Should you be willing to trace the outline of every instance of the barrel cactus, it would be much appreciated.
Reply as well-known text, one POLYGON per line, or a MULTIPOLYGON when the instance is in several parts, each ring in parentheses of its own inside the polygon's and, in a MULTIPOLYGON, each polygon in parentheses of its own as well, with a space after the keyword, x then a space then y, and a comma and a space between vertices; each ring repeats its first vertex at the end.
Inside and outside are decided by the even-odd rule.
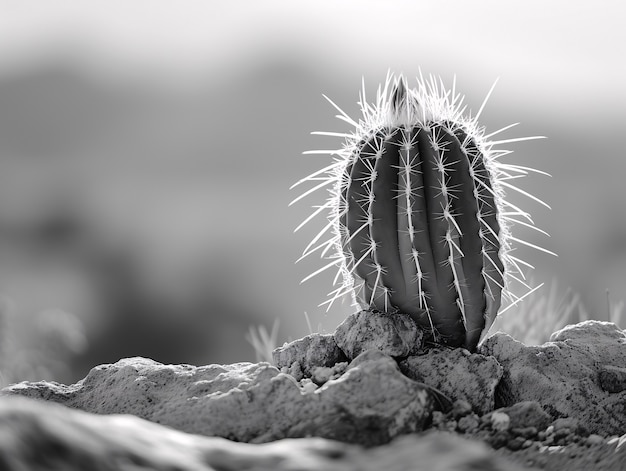
POLYGON ((498 144, 538 137, 493 141, 495 133, 487 134, 477 121, 482 109, 473 117, 464 116, 463 98, 453 89, 447 92, 440 80, 417 78, 417 88, 410 89, 405 78, 388 75, 385 85, 378 88, 375 104, 366 103, 364 86, 360 101, 363 117, 356 122, 330 101, 340 113, 338 117, 356 127, 352 133, 319 133, 345 138, 344 146, 338 151, 311 151, 335 155, 334 163, 297 182, 320 181, 293 202, 318 189, 327 188, 330 196, 297 229, 325 210, 329 213, 328 223, 305 249, 303 257, 318 251, 331 262, 306 278, 333 266, 337 267, 339 287, 330 293, 329 303, 348 293, 361 309, 408 313, 437 343, 474 350, 497 316, 503 296, 512 303, 518 299, 508 289, 511 279, 524 283, 522 267, 530 265, 513 255, 510 247, 513 242, 529 244, 512 236, 510 230, 511 222, 535 228, 529 214, 505 200, 505 189, 513 189, 544 203, 510 183, 511 179, 523 176, 534 169, 502 162, 500 158, 511 152, 496 149, 498 144), (320 242, 327 233, 331 237, 320 242))

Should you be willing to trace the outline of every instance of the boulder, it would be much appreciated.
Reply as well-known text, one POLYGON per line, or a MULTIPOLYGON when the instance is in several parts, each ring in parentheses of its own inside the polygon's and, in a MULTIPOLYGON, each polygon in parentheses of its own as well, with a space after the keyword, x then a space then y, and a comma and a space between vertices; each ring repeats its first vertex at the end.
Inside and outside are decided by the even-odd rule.
POLYGON ((494 414, 497 413, 506 414, 509 419, 509 427, 513 429, 522 429, 532 427, 540 431, 545 429, 551 423, 551 419, 550 415, 546 413, 538 403, 534 401, 523 401, 508 407, 498 409, 494 414))
POLYGON ((166 365, 144 358, 131 358, 94 368, 83 380, 73 385, 46 382, 14 384, 0 392, 0 469, 9 471, 90 469, 95 471, 178 470, 301 469, 355 470, 384 469, 518 469, 510 461, 543 469, 567 469, 571 471, 594 469, 621 470, 626 459, 625 392, 623 385, 625 333, 610 323, 588 322, 570 326, 552 335, 551 341, 539 347, 528 347, 501 333, 486 340, 477 355, 461 349, 430 348, 425 351, 408 347, 407 337, 392 325, 399 320, 387 315, 382 331, 394 333, 381 342, 366 336, 363 348, 358 346, 358 325, 334 336, 315 335, 285 346, 277 354, 281 370, 267 363, 242 363, 204 366, 166 365), (434 411, 434 398, 445 395, 452 402, 446 412, 434 411), (338 343, 354 358, 348 363, 338 343), (13 396, 36 398, 47 402, 13 396))
POLYGON ((626 391, 621 388, 620 372, 626 367, 626 334, 614 324, 600 321, 587 321, 565 328, 553 334, 550 341, 540 346, 527 346, 502 333, 497 333, 484 341, 479 351, 486 355, 492 355, 504 367, 504 375, 496 391, 496 407, 510 406, 521 401, 537 401, 553 418, 571 417, 586 425, 590 432, 605 436, 625 434, 626 428, 626 391))
POLYGON ((410 316, 400 313, 387 313, 376 311, 363 310, 347 317, 337 328, 334 335, 337 344, 349 360, 353 359, 366 350, 375 349, 395 358, 402 357, 417 353, 422 345, 423 333, 410 316))
POLYGON ((494 399, 496 387, 502 376, 503 372, 495 358, 475 353, 471 354, 466 349, 432 348, 425 353, 415 356, 411 356, 400 362, 401 371, 413 380, 423 383, 439 391, 452 401, 465 401, 469 403, 477 414, 484 414, 494 409, 494 399))
POLYGON ((259 445, 233 442, 222 438, 197 436, 181 432, 129 415, 94 415, 55 404, 23 398, 4 398, 0 399, 0 468, 4 471, 136 471, 140 470, 165 471, 237 471, 246 469, 260 471, 370 471, 387 470, 444 471, 448 470, 469 471, 480 469, 519 471, 526 468, 499 457, 483 443, 464 439, 451 434, 433 433, 425 436, 409 435, 396 440, 386 446, 367 449, 354 445, 318 438, 286 439, 259 445))
POLYGON ((283 346, 275 349, 272 353, 274 365, 278 368, 287 372, 299 380, 305 377, 312 377, 318 368, 331 368, 337 364, 347 360, 341 349, 338 347, 333 334, 319 334, 315 333, 289 343, 284 344, 283 346))
POLYGON ((419 431, 425 427, 432 410, 432 399, 426 388, 404 376, 393 359, 379 352, 365 352, 350 364, 343 375, 327 382, 319 388, 310 382, 306 385, 266 363, 243 363, 197 367, 189 365, 166 365, 140 357, 124 359, 114 364, 102 365, 92 369, 85 379, 68 386, 51 382, 25 382, 3 389, 1 395, 17 395, 48 400, 93 413, 108 414, 126 413, 190 433, 228 438, 236 441, 260 443, 284 438, 316 436, 369 445, 385 443, 399 435, 419 431))

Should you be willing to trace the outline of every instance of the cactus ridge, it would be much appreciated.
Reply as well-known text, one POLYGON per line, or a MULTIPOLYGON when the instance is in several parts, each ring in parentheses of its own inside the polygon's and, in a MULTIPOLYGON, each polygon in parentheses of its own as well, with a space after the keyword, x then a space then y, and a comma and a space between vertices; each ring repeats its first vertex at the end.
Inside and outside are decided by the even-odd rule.
POLYGON ((474 117, 466 117, 462 98, 454 89, 447 92, 441 80, 431 77, 427 82, 420 74, 417 89, 408 89, 406 79, 388 74, 385 84, 378 89, 374 104, 367 103, 363 84, 359 103, 363 116, 357 123, 327 98, 340 113, 338 117, 356 128, 352 134, 318 133, 345 138, 341 150, 308 152, 334 155, 333 163, 296 183, 294 187, 308 181, 321 181, 291 203, 325 187, 330 195, 296 230, 324 211, 329 213, 328 222, 305 249, 302 258, 318 251, 331 261, 303 281, 331 267, 339 268, 334 283, 340 286, 329 294, 328 306, 344 295, 351 294, 358 307, 410 314, 438 342, 473 350, 496 318, 503 295, 512 305, 520 300, 507 288, 512 278, 527 287, 522 269, 531 265, 512 255, 511 242, 518 242, 551 253, 545 249, 512 237, 509 228, 512 222, 535 228, 530 215, 504 199, 505 188, 517 191, 545 205, 542 201, 507 182, 536 170, 503 162, 499 159, 511 152, 494 148, 499 144, 536 138, 541 136, 495 141, 489 139, 512 125, 487 135, 477 122, 485 102, 474 117), (319 243, 329 233, 329 239, 319 243))

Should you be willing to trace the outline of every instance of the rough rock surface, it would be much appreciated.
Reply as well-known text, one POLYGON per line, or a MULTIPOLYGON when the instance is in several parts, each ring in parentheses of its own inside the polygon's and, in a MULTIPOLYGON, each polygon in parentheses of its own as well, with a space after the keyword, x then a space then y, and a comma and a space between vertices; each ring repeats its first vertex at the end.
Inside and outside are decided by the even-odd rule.
POLYGON ((544 429, 547 415, 536 402, 522 402, 508 408, 502 408, 479 417, 465 409, 463 416, 459 416, 453 409, 446 414, 436 411, 433 415, 433 428, 440 431, 456 432, 458 435, 487 443, 495 450, 497 455, 502 456, 523 466, 527 469, 542 469, 548 471, 624 471, 626 461, 626 434, 619 437, 604 438, 594 434, 586 435, 584 429, 576 420, 568 418, 558 418, 544 429))
POLYGON ((538 431, 546 429, 551 422, 551 418, 536 401, 524 401, 515 404, 509 407, 498 409, 499 413, 508 415, 509 421, 509 429, 521 429, 529 427, 535 427, 538 431))
POLYGON ((346 357, 338 346, 332 334, 312 334, 286 344, 276 349, 272 352, 274 365, 280 369, 286 368, 293 377, 297 380, 307 377, 313 376, 316 368, 329 368, 339 363, 347 361, 346 357))
POLYGON ((509 406, 522 401, 537 401, 553 418, 570 417, 585 425, 590 432, 604 436, 620 435, 626 432, 626 391, 606 380, 606 374, 626 368, 626 333, 610 322, 587 321, 565 328, 553 334, 550 341, 540 346, 527 346, 500 332, 485 340, 480 349, 480 353, 494 356, 504 369, 504 375, 496 391, 496 406, 509 406))
POLYGON ((432 433, 425 436, 407 435, 386 446, 366 449, 356 446, 318 438, 288 439, 260 445, 232 442, 224 439, 187 434, 128 415, 94 415, 53 404, 21 398, 1 398, 0 403, 0 468, 4 471, 133 471, 143 470, 164 471, 236 471, 245 470, 268 471, 364 471, 373 470, 458 471, 489 470, 518 471, 524 468, 498 456, 484 444, 445 433, 432 433))
POLYGON ((502 368, 494 358, 478 354, 470 354, 466 349, 432 348, 425 353, 417 356, 412 356, 400 362, 400 367, 403 373, 416 381, 421 382, 438 390, 453 401, 463 400, 468 402, 477 413, 483 414, 494 409, 495 389, 502 376, 502 368))
POLYGON ((425 388, 403 375, 393 359, 377 351, 368 351, 356 358, 339 379, 329 381, 321 387, 305 388, 292 377, 265 363, 243 363, 197 367, 189 365, 166 365, 143 358, 131 358, 92 369, 85 379, 71 386, 47 382, 17 384, 4 389, 2 395, 19 395, 52 401, 89 412, 108 414, 127 413, 186 432, 222 437, 245 442, 263 442, 292 437, 316 436, 369 445, 384 443, 399 435, 423 430, 432 411, 432 398, 425 388))
POLYGON ((72 386, 44 382, 17 384, 0 391, 0 396, 29 396, 100 414, 125 412, 185 431, 255 443, 310 436, 325 437, 372 447, 385 442, 389 445, 368 449, 322 440, 291 440, 256 446, 197 436, 190 439, 194 444, 189 450, 187 436, 170 429, 161 437, 160 426, 129 417, 122 419, 83 415, 77 411, 49 412, 24 399, 24 408, 11 397, 0 398, 0 461, 0 469, 82 469, 135 471, 139 469, 195 470, 220 469, 510 469, 510 462, 545 470, 624 470, 626 461, 626 333, 610 323, 586 322, 560 330, 543 346, 526 346, 501 333, 486 340, 476 355, 459 349, 413 348, 401 317, 371 313, 355 315, 333 336, 314 335, 283 347, 276 353, 281 370, 266 363, 203 366, 165 365, 138 357, 94 368, 85 379, 72 386), (51 465, 32 450, 62 454, 61 462, 70 458, 72 466, 51 465), (445 394, 450 399, 441 410, 434 410, 432 398, 445 394), (170 458, 168 447, 173 444, 183 450, 185 457, 170 458), (379 340, 368 335, 368 328, 377 329, 379 340), (74 450, 71 439, 83 447, 74 450), (507 460, 494 462, 494 454, 507 460), (462 436, 481 443, 458 439, 462 436))
POLYGON ((377 311, 361 311, 346 318, 337 328, 334 334, 335 341, 339 347, 349 359, 353 359, 363 352, 370 349, 376 349, 392 357, 404 357, 418 352, 422 344, 423 334, 409 315, 398 313, 385 313, 377 311))

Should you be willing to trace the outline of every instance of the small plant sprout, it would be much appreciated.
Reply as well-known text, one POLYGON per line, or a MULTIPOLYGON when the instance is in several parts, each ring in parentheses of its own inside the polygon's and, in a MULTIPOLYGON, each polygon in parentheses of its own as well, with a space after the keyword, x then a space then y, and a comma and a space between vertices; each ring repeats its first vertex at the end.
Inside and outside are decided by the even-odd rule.
POLYGON ((280 322, 278 318, 275 318, 270 332, 262 325, 255 327, 251 325, 245 338, 254 349, 257 362, 266 362, 273 363, 272 351, 278 346, 277 340, 280 322))
MULTIPOLYGON (((527 345, 540 345, 549 340, 551 334, 570 324, 588 320, 589 316, 583 305, 580 295, 569 288, 563 291, 559 287, 557 281, 553 280, 548 289, 540 293, 536 292, 529 296, 521 303, 502 315, 498 316, 492 327, 492 331, 501 330, 527 345)), ((533 285, 533 281, 529 280, 528 284, 533 285)))
POLYGON ((529 214, 506 199, 505 192, 511 190, 547 206, 539 199, 512 183, 532 172, 548 175, 544 172, 503 161, 511 151, 500 148, 505 144, 544 137, 538 136, 498 140, 495 135, 514 126, 510 125, 488 134, 478 121, 493 87, 475 116, 467 114, 463 99, 454 86, 448 91, 439 78, 418 76, 416 88, 410 88, 405 77, 388 74, 385 83, 379 87, 373 103, 367 103, 364 84, 359 99, 362 116, 354 120, 327 98, 339 113, 337 117, 355 128, 349 133, 315 132, 344 139, 341 149, 305 152, 333 156, 332 163, 297 182, 293 187, 312 182, 312 186, 292 202, 296 202, 317 190, 327 189, 327 200, 297 227, 296 231, 320 214, 326 212, 329 220, 305 249, 302 258, 317 252, 330 261, 302 281, 333 267, 337 269, 336 287, 326 302, 329 306, 344 295, 350 295, 358 308, 409 314, 434 342, 474 351, 498 314, 502 298, 512 306, 522 299, 511 292, 509 285, 513 279, 532 292, 521 270, 532 266, 514 255, 513 244, 523 244, 548 253, 552 252, 512 236, 510 228, 515 223, 537 230, 529 214))

